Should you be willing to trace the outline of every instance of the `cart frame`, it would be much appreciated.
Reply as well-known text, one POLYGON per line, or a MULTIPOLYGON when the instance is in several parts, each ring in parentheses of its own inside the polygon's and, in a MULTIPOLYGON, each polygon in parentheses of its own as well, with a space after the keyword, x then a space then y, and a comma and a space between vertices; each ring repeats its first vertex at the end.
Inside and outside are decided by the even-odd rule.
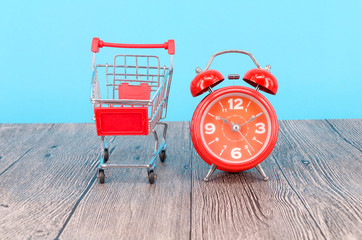
POLYGON ((166 157, 166 139, 168 124, 159 120, 166 118, 167 112, 168 99, 173 73, 173 56, 175 52, 174 40, 170 40, 162 44, 124 44, 104 42, 98 38, 93 38, 91 51, 93 52, 92 67, 91 100, 95 113, 97 108, 101 110, 107 108, 111 110, 112 108, 133 109, 139 108, 144 109, 151 109, 151 115, 146 111, 148 115, 148 125, 146 130, 143 134, 133 133, 129 134, 120 132, 119 134, 104 133, 98 126, 100 121, 95 114, 92 119, 96 121, 97 129, 97 133, 101 138, 101 144, 102 152, 97 170, 100 184, 105 182, 105 169, 112 168, 146 168, 149 182, 153 184, 157 177, 154 170, 156 165, 155 161, 158 156, 163 163, 166 157), (108 145, 105 139, 105 135, 148 135, 151 130, 155 140, 154 152, 152 157, 148 164, 111 164, 107 163, 110 153, 108 149, 108 145), (161 67, 159 57, 152 55, 127 55, 119 54, 114 56, 113 64, 95 64, 96 55, 101 47, 126 48, 162 48, 167 49, 170 56, 170 68, 165 66, 161 67), (119 91, 121 84, 135 84, 148 84, 151 96, 150 99, 116 99, 115 91, 119 91), (99 80, 99 70, 104 69, 106 80, 107 98, 102 99, 99 80), (155 126, 162 125, 163 127, 161 144, 155 126), (147 65, 138 65, 139 59, 147 59, 147 65), (135 59, 135 64, 127 64, 128 58, 135 59), (125 63, 121 64, 117 63, 118 59, 123 59, 125 63), (158 64, 154 65, 150 65, 150 59, 158 64), (112 75, 112 82, 110 83, 108 77, 112 75))

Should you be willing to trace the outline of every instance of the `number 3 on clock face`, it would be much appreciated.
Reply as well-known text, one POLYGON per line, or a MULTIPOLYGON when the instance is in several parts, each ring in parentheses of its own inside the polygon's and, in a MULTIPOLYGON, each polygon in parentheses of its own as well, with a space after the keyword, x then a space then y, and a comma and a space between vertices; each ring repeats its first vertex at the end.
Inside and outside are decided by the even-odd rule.
POLYGON ((265 159, 271 152, 276 142, 278 133, 278 124, 275 112, 271 105, 265 97, 253 89, 233 86, 220 89, 208 95, 199 105, 195 111, 191 124, 191 137, 196 150, 199 154, 207 163, 216 165, 220 170, 229 171, 241 171, 249 169, 255 166, 265 159))

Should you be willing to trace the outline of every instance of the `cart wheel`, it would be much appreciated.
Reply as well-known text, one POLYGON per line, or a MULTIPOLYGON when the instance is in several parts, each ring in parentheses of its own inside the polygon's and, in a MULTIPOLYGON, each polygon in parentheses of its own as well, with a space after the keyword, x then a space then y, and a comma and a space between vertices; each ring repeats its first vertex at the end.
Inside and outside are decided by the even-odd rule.
POLYGON ((108 148, 105 148, 104 151, 104 162, 106 163, 107 162, 109 157, 109 153, 108 148))
POLYGON ((99 169, 101 170, 98 170, 98 173, 99 183, 102 184, 105 182, 105 174, 103 169, 99 169))
POLYGON ((157 174, 155 174, 153 170, 149 170, 151 171, 148 171, 148 175, 149 183, 152 184, 154 183, 157 178, 157 174))
POLYGON ((165 161, 166 157, 166 151, 164 150, 162 150, 159 154, 160 161, 163 162, 165 161))

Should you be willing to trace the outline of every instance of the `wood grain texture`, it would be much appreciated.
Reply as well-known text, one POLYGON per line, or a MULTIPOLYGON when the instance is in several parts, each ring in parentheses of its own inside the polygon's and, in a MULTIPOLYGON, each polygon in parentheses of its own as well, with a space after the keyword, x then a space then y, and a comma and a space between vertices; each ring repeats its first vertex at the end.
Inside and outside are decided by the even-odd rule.
MULTIPOLYGON (((362 221, 361 217, 362 195, 361 177, 362 145, 362 119, 322 120, 281 121, 278 141, 272 154, 261 164, 270 180, 265 182, 255 169, 240 173, 228 173, 217 170, 207 184, 202 180, 208 170, 208 166, 195 152, 190 139, 188 122, 170 122, 166 163, 161 163, 157 160, 156 172, 159 176, 154 185, 148 184, 146 169, 106 169, 107 176, 105 185, 100 185, 96 177, 96 170, 100 154, 100 137, 96 136, 94 124, 0 124, 0 239, 362 239, 362 221)), ((125 136, 109 137, 111 156, 109 162, 114 163, 147 163, 153 151, 154 142, 153 135, 146 136, 125 136)))
MULTIPOLYGON (((158 178, 153 186, 148 183, 146 169, 112 169, 106 170, 106 181, 104 185, 95 183, 80 204, 64 231, 60 236, 60 239, 189 239, 190 219, 190 159, 189 124, 185 122, 172 122, 169 127, 167 142, 167 158, 164 164, 157 159, 156 171, 158 178)), ((151 158, 154 146, 154 140, 153 135, 147 136, 119 136, 111 143, 109 148, 113 150, 109 160, 110 163, 147 163, 151 158)))
POLYGON ((362 123, 361 119, 333 119, 331 120, 325 120, 331 128, 334 131, 340 136, 339 141, 342 140, 354 147, 359 151, 361 152, 362 150, 362 123))
POLYGON ((41 139, 45 137, 54 125, 52 124, 0 124, 0 163, 0 176, 7 171, 18 162, 35 147, 36 148, 36 143, 41 139))
MULTIPOLYGON (((362 156, 358 150, 340 138, 339 134, 332 130, 325 121, 281 121, 279 138, 273 153, 261 164, 271 180, 263 182, 255 169, 240 173, 228 173, 217 171, 212 177, 212 181, 207 183, 201 181, 208 171, 208 167, 194 151, 192 157, 193 181, 192 196, 192 239, 339 239, 361 239, 361 199, 362 191, 359 182, 361 178, 360 163, 362 156)), ((357 148, 362 148, 357 144, 357 148)))
MULTIPOLYGON (((283 149, 276 149, 273 155, 293 191, 299 195, 304 207, 309 211, 316 224, 321 230, 326 239, 362 239, 362 221, 361 216, 362 198, 362 194, 360 182, 362 176, 361 167, 362 154, 360 150, 362 145, 351 145, 349 142, 353 140, 346 135, 342 138, 340 134, 330 127, 330 125, 325 121, 312 120, 308 121, 283 121, 280 128, 281 137, 288 141, 289 150, 283 149)), ((358 124, 354 124, 348 128, 359 128, 358 124)), ((352 123, 347 121, 343 124, 347 125, 352 123)))
MULTIPOLYGON (((286 180, 276 164, 270 157, 263 162, 262 166, 270 179, 266 183, 254 168, 241 173, 228 173, 217 170, 212 177, 211 181, 206 183, 202 181, 208 170, 208 167, 195 152, 192 157, 193 161, 193 166, 192 233, 192 239, 306 239, 310 238, 319 239, 323 238, 319 230, 315 225, 310 217, 308 212, 303 207, 298 195, 291 191, 286 180)), ((283 146, 283 142, 279 140, 277 144, 283 146)))
MULTIPOLYGON (((37 128, 38 134, 44 137, 36 137, 34 131, 25 131, 31 135, 22 135, 23 139, 28 139, 34 147, 19 161, 8 170, 0 176, 0 239, 50 239, 55 238, 80 197, 95 176, 95 165, 99 150, 96 144, 94 126, 89 124, 61 124, 47 125, 46 123, 43 127, 37 128)), ((24 144, 24 149, 20 148, 20 152, 24 152, 30 147, 24 144)), ((18 140, 10 144, 16 149, 18 140)))

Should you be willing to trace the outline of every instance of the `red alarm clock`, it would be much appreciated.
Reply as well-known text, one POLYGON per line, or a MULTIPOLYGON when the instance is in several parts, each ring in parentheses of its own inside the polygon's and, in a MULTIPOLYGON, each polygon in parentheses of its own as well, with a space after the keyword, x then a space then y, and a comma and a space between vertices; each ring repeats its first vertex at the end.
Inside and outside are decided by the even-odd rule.
MULTIPOLYGON (((272 151, 277 141, 279 125, 275 111, 270 103, 259 91, 275 95, 278 88, 278 83, 276 79, 270 72, 270 67, 268 64, 265 69, 261 68, 254 57, 250 53, 240 50, 226 50, 214 54, 210 59, 205 69, 196 68, 197 75, 191 83, 190 89, 193 97, 198 96, 207 91, 210 93, 198 104, 191 121, 191 136, 194 147, 202 159, 211 166, 210 170, 204 180, 208 181, 210 177, 216 169, 231 172, 239 172, 255 167, 266 181, 268 179, 260 164, 272 151), (245 54, 251 57, 257 68, 249 70, 244 76, 243 80, 255 88, 239 86, 231 86, 218 89, 214 91, 213 88, 224 80, 223 75, 216 70, 209 69, 212 62, 215 57, 227 53, 236 53, 245 54)), ((236 80, 241 77, 236 74, 231 74, 227 77, 231 80, 236 80)))

